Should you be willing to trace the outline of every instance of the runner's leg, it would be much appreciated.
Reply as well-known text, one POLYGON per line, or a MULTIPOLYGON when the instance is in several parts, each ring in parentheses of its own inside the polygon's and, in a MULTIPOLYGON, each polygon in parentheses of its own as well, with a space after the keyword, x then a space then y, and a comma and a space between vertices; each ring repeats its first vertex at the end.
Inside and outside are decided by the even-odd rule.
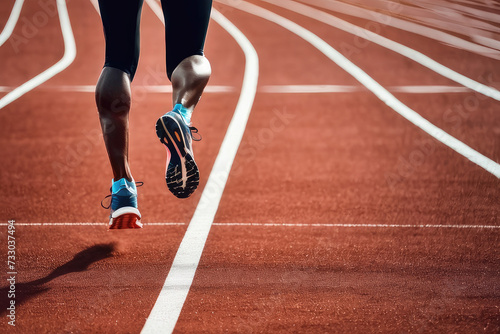
POLYGON ((95 95, 103 135, 115 181, 125 177, 130 182, 132 178, 128 160, 128 132, 129 126, 128 119, 131 103, 130 83, 134 76, 137 67, 139 55, 139 25, 142 6, 142 0, 100 0, 99 4, 106 42, 106 58, 104 67, 97 83, 95 95))
POLYGON ((166 50, 167 74, 172 83, 173 89, 173 105, 181 104, 192 112, 192 110, 198 102, 204 89, 207 84, 211 74, 210 62, 205 58, 203 50, 210 17, 212 2, 211 0, 185 0, 181 1, 169 0, 162 0, 162 5, 165 23, 166 50))

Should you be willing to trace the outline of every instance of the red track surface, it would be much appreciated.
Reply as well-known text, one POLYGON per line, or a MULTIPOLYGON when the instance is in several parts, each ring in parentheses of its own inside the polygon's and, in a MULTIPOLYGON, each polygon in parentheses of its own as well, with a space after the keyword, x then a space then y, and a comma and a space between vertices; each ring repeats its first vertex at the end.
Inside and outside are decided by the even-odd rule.
MULTIPOLYGON (((259 91, 191 288, 176 326, 176 332, 357 332, 413 332, 500 333, 500 229, 474 226, 500 227, 499 179, 415 127, 366 90, 349 93, 272 94, 263 91, 267 85, 362 85, 305 41, 273 23, 218 3, 214 5, 246 35, 259 55, 259 91), (363 224, 440 225, 435 227, 367 227, 363 224)), ((199 189, 189 200, 178 200, 168 193, 164 180, 165 153, 154 132, 155 119, 170 108, 170 94, 147 92, 145 86, 169 84, 164 73, 163 25, 145 3, 143 12, 141 61, 133 84, 134 102, 131 118, 131 164, 135 179, 146 183, 138 190, 144 230, 107 232, 107 212, 98 204, 108 191, 111 175, 101 135, 92 93, 73 91, 75 86, 95 84, 103 62, 104 42, 99 16, 89 1, 67 1, 77 49, 76 59, 66 70, 0 110, 0 149, 2 154, 0 220, 0 259, 7 261, 7 220, 16 220, 16 328, 7 325, 8 286, 1 285, 1 332, 38 333, 140 333, 157 298, 206 183, 237 102, 243 78, 245 58, 238 44, 216 22, 211 22, 205 51, 214 68, 210 84, 234 87, 234 92, 205 94, 193 117, 204 138, 194 148, 202 175, 199 189), (101 225, 74 225, 89 222, 101 225), (153 225, 170 222, 178 225, 153 225)), ((500 163, 500 125, 499 102, 471 92, 422 94, 394 92, 395 96, 428 120, 491 159, 500 163), (474 109, 459 109, 473 100, 474 109)), ((16 87, 57 62, 65 52, 57 15, 50 17, 27 42, 14 48, 10 39, 0 47, 0 86, 16 87)), ((385 87, 420 85, 459 85, 410 60, 370 42, 347 57, 385 87)), ((417 50, 472 79, 499 89, 498 61, 386 26, 380 26, 380 34, 417 50)), ((253 2, 295 21, 341 51, 345 45, 356 46, 354 36, 270 4, 253 2)), ((42 10, 38 2, 27 0, 13 34, 21 37, 27 21, 42 10)), ((0 2, 0 26, 5 25, 14 0, 0 2)), ((367 21, 330 12, 361 27, 367 21)))

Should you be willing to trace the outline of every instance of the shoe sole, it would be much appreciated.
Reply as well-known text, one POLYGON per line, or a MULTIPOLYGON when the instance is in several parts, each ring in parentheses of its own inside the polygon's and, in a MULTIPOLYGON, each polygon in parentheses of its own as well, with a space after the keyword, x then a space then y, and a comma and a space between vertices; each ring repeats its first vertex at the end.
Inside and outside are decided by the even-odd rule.
POLYGON ((109 224, 109 229, 136 229, 144 227, 141 221, 141 215, 138 209, 134 207, 123 207, 118 209, 111 214, 109 224))
POLYGON ((143 227, 143 226, 140 220, 141 219, 138 215, 131 213, 127 214, 124 214, 115 218, 111 218, 109 224, 109 229, 139 229, 143 227))
POLYGON ((170 154, 170 159, 167 158, 168 164, 166 172, 166 181, 168 188, 173 195, 179 198, 187 198, 196 190, 199 184, 199 171, 192 154, 186 146, 186 140, 178 122, 172 117, 165 115, 158 119, 156 126, 156 132, 159 139, 166 147, 170 154))

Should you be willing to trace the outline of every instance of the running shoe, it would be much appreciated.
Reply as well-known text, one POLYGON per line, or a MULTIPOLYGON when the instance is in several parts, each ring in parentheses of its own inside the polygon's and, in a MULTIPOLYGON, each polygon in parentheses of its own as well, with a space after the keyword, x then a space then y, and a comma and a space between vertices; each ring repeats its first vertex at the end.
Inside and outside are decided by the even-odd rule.
POLYGON ((175 197, 182 198, 187 198, 196 190, 199 184, 199 171, 194 159, 192 148, 192 140, 198 141, 199 139, 193 137, 193 133, 198 133, 197 129, 188 125, 181 114, 177 104, 173 110, 160 117, 156 123, 156 133, 161 142, 166 146, 167 154, 166 181, 168 188, 175 197))
MULTIPOLYGON (((106 207, 101 203, 102 206, 107 209, 111 209, 110 214, 109 229, 129 229, 142 228, 143 226, 141 222, 141 215, 137 207, 137 195, 136 183, 133 181, 129 181, 123 178, 115 182, 112 182, 111 195, 106 196, 106 198, 111 197, 111 201, 110 205, 106 207)), ((143 182, 138 182, 137 186, 141 186, 143 182)))

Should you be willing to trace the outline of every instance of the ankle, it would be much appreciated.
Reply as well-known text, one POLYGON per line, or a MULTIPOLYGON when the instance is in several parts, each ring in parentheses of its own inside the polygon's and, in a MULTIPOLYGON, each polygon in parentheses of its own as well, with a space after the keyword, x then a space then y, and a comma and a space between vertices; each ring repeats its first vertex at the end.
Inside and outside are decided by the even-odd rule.
POLYGON ((191 124, 191 118, 194 108, 194 106, 190 108, 188 108, 184 107, 181 103, 177 103, 174 107, 173 110, 179 112, 183 118, 187 125, 191 124))

